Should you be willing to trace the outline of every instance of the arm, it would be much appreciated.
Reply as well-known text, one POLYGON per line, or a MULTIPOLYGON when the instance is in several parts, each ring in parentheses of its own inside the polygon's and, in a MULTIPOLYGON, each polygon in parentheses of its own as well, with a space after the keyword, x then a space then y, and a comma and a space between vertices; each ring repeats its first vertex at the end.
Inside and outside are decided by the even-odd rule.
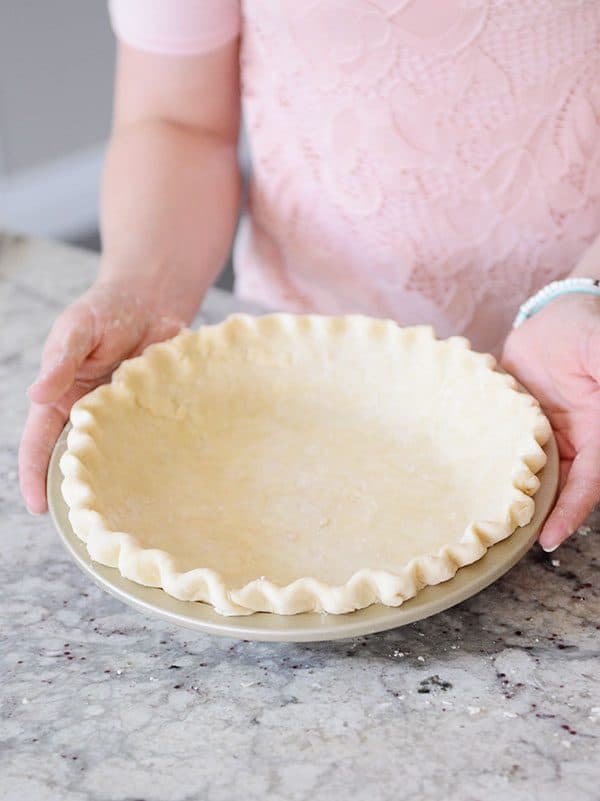
POLYGON ((235 227, 240 193, 240 180, 237 158, 239 119, 239 84, 238 39, 213 52, 202 56, 176 57, 145 53, 120 44, 117 66, 114 127, 106 163, 102 195, 102 236, 104 253, 99 280, 133 284, 143 291, 162 295, 167 306, 187 321, 193 317, 205 293, 225 261, 235 227))
POLYGON ((587 249, 575 267, 570 274, 571 276, 576 277, 576 276, 594 278, 600 278, 600 235, 594 241, 587 249))
POLYGON ((103 250, 99 275, 95 284, 57 319, 46 342, 39 376, 28 392, 32 402, 19 453, 19 473, 23 496, 30 511, 40 513, 46 510, 45 478, 50 455, 74 402, 101 382, 106 381, 121 360, 139 353, 147 344, 172 336, 193 318, 204 294, 224 262, 236 223, 240 186, 236 149, 239 120, 238 40, 205 55, 177 57, 148 54, 120 44, 117 71, 114 126, 106 163, 102 196, 102 228, 103 250))

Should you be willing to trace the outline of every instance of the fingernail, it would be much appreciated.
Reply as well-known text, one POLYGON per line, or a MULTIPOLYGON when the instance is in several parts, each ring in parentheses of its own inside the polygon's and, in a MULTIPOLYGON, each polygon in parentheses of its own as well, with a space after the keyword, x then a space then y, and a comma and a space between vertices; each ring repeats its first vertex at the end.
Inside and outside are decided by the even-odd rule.
POLYGON ((38 512, 28 507, 26 507, 27 512, 32 516, 34 517, 38 517, 43 516, 44 512, 38 512))
POLYGON ((542 546, 543 550, 547 553, 552 553, 555 551, 556 551, 560 544, 558 544, 551 547, 542 546))

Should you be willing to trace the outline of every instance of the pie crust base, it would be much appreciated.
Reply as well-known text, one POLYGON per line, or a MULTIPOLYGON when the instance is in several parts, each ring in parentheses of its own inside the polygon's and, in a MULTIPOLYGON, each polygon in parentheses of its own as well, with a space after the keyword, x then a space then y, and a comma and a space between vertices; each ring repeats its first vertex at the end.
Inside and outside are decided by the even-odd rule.
POLYGON ((111 383, 96 389, 73 406, 66 452, 61 459, 62 489, 73 530, 86 544, 91 558, 142 584, 161 588, 180 600, 207 602, 223 615, 247 615, 257 611, 290 614, 313 611, 341 614, 378 603, 396 607, 426 586, 445 581, 532 518, 539 471, 547 461, 543 447, 551 430, 535 399, 518 389, 512 377, 496 371, 493 357, 472 352, 465 338, 436 339, 430 327, 399 328, 394 322, 355 316, 333 318, 279 314, 257 318, 241 315, 153 346, 116 369, 111 383))

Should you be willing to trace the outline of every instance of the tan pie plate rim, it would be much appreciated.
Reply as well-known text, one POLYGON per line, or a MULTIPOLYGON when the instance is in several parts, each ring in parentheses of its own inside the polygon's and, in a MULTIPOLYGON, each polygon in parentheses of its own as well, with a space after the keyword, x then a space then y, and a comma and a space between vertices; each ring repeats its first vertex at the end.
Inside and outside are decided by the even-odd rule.
POLYGON ((547 464, 539 474, 541 485, 535 496, 536 508, 531 523, 516 530, 511 536, 491 547, 480 560, 459 570, 453 578, 441 584, 426 587, 413 598, 396 607, 386 607, 378 604, 344 615, 309 613, 285 616, 259 612, 249 616, 223 617, 206 603, 178 601, 160 589, 143 586, 122 577, 118 570, 98 564, 90 559, 85 545, 73 532, 68 519, 68 509, 61 492, 62 474, 59 467, 59 461, 66 448, 67 425, 55 447, 49 465, 47 488, 49 510, 64 545, 78 566, 100 587, 121 601, 150 616, 159 618, 169 623, 212 635, 255 641, 305 642, 344 639, 393 629, 428 617, 450 608, 483 590, 511 569, 533 545, 554 503, 558 487, 559 463, 557 447, 553 436, 546 445, 547 464))

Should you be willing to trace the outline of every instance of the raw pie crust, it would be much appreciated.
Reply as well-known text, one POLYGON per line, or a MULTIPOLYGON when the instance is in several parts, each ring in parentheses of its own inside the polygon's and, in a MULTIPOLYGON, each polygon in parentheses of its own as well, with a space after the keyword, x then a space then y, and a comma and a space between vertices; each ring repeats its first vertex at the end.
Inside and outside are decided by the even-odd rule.
POLYGON ((240 315, 148 348, 142 356, 122 363, 109 384, 96 389, 73 406, 67 452, 62 456, 63 490, 73 530, 86 543, 91 558, 144 585, 159 587, 180 600, 209 602, 222 615, 245 615, 257 611, 290 614, 312 611, 346 613, 377 602, 396 607, 426 586, 445 581, 532 518, 539 471, 547 460, 542 446, 550 436, 550 427, 533 397, 517 390, 513 378, 494 370, 494 357, 473 352, 464 338, 436 340, 431 327, 400 328, 393 322, 354 316, 333 318, 279 314, 257 318, 240 315))

